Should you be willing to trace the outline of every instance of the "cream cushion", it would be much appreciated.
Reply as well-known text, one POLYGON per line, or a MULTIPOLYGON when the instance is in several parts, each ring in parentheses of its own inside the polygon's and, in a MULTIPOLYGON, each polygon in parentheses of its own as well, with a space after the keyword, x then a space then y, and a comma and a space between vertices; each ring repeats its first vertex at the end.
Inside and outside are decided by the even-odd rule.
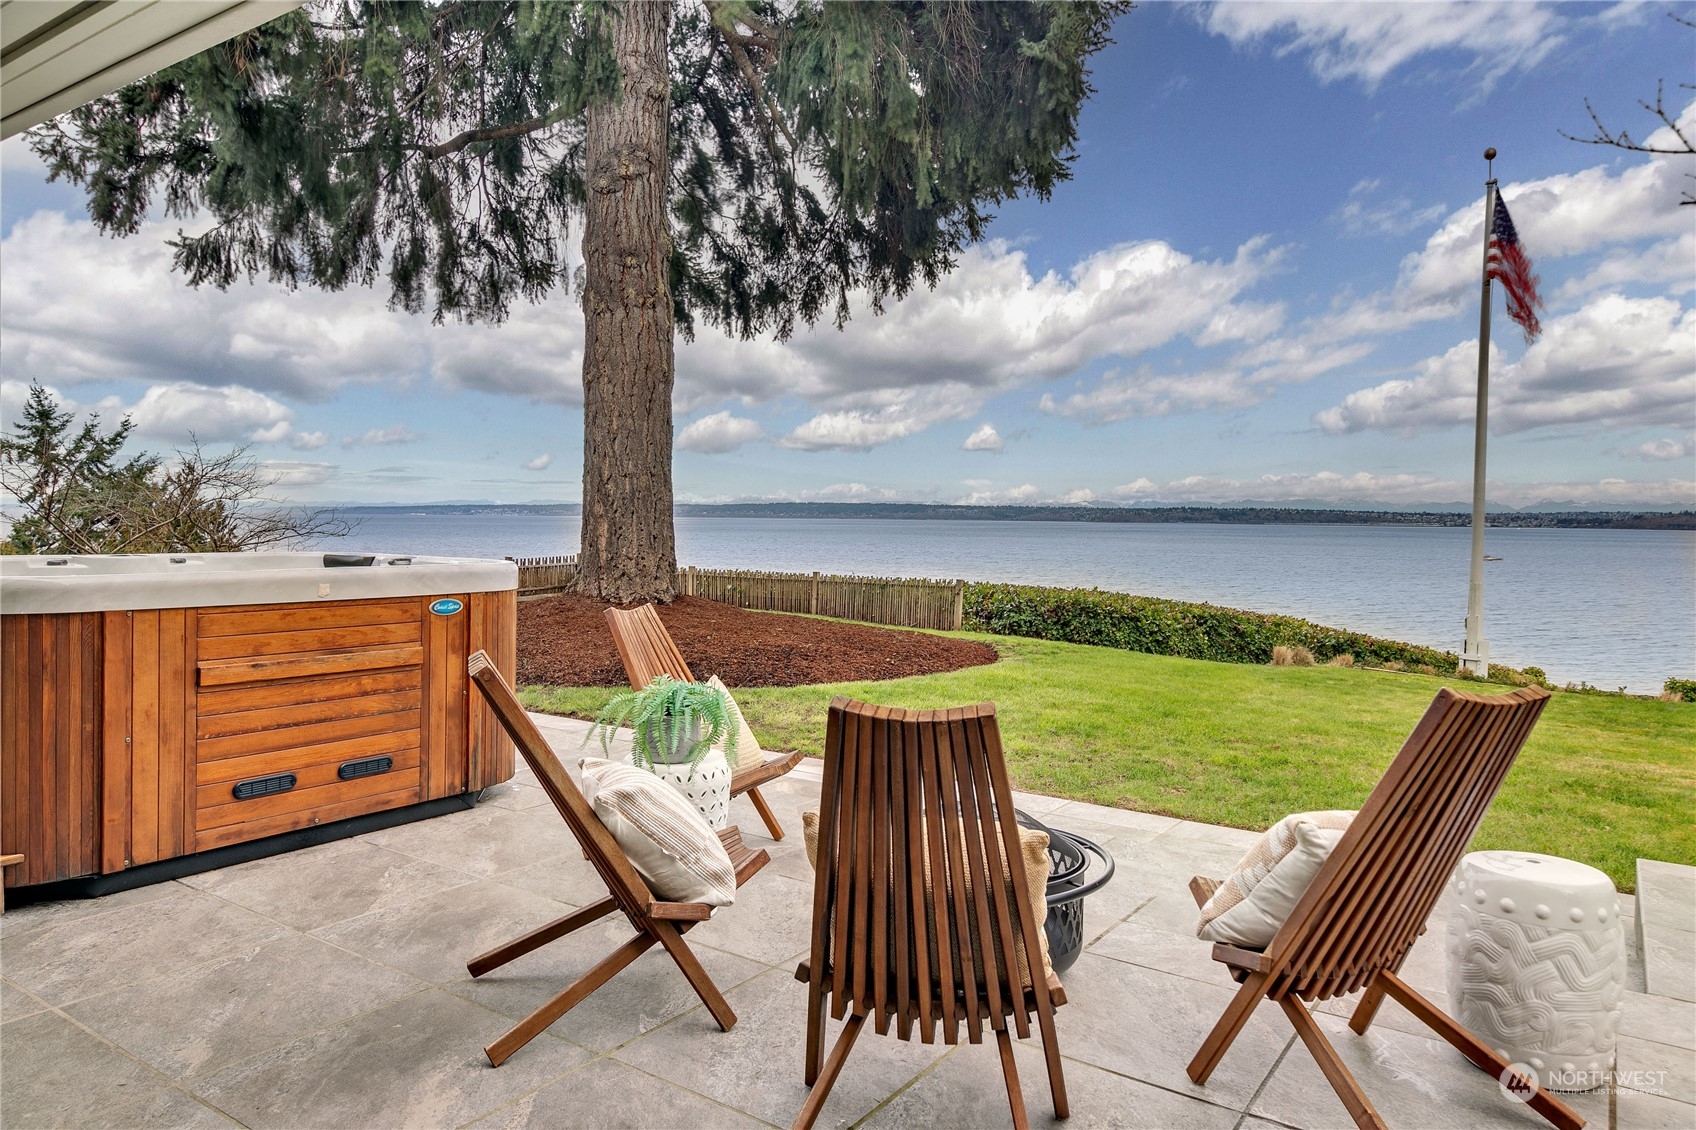
MULTIPOLYGON (((1032 906, 1039 944, 1039 953, 1044 974, 1052 979, 1053 973, 1045 927, 1047 913, 1046 892, 1050 866, 1048 850, 1050 838, 1046 831, 1021 827, 1019 829, 1020 855, 1024 870, 1023 877, 1032 906)), ((819 815, 818 811, 804 811, 802 816, 805 851, 810 866, 816 870, 819 815)), ((1015 960, 1023 987, 1029 988, 1023 931, 1016 919, 1013 924, 1015 960)), ((928 892, 933 886, 928 840, 924 847, 925 882, 928 892)), ((928 948, 934 969, 937 956, 937 948, 933 939, 928 948)), ((961 974, 961 961, 956 951, 953 963, 956 976, 961 974)), ((1000 938, 993 938, 995 953, 1001 953, 1000 938)), ((972 887, 968 881, 966 889, 969 895, 972 887)), ((1012 876, 1004 876, 1010 883, 1012 876)))
POLYGON ((715 907, 732 905, 736 892, 735 869, 722 842, 696 808, 676 788, 647 771, 625 763, 587 757, 581 761, 583 794, 657 899, 675 902, 702 902, 715 907))
POLYGON ((1244 857, 1203 906, 1196 935, 1202 939, 1260 949, 1271 942, 1355 816, 1355 812, 1336 810, 1289 815, 1270 828, 1244 857))
POLYGON ((716 748, 723 752, 733 771, 764 765, 766 754, 756 739, 725 684, 715 674, 706 681, 708 686, 723 692, 731 714, 736 722, 736 732, 734 744, 722 739, 716 748))

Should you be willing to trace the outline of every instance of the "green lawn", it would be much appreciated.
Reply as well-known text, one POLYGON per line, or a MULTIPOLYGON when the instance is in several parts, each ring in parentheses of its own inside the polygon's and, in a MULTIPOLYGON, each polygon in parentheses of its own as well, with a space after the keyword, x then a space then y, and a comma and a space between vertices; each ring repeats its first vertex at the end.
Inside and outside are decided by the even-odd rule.
MULTIPOLYGON (((735 696, 764 747, 821 752, 826 704, 836 694, 911 708, 941 707, 985 700, 996 702, 1014 784, 1022 789, 1218 824, 1261 829, 1292 811, 1358 807, 1441 684, 1453 680, 1359 669, 1251 666, 1161 657, 1082 645, 961 633, 994 644, 1003 658, 993 665, 945 674, 879 682, 740 690, 735 696)), ((1585 861, 1606 871, 1623 891, 1633 890, 1638 856, 1696 864, 1696 705, 1615 696, 1556 694, 1493 805, 1473 847, 1532 850, 1585 861)), ((521 696, 531 709, 591 718, 613 689, 530 687, 521 696)))

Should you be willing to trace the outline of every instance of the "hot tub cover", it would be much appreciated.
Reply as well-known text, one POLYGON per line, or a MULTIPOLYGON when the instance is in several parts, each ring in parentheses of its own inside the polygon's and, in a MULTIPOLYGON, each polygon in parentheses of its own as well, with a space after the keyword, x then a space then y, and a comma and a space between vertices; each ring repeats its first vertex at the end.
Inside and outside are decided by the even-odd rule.
POLYGON ((512 561, 375 553, 370 567, 328 568, 322 551, 189 554, 0 556, 0 614, 26 614, 293 603, 516 590, 518 569, 512 561))

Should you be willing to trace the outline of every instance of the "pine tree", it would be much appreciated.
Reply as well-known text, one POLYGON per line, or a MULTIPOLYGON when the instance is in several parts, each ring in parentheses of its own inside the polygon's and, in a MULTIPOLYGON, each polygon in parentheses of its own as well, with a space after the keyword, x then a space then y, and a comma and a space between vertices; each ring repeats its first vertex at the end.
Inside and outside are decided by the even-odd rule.
POLYGON ((221 286, 262 273, 289 286, 387 285, 394 306, 443 318, 500 321, 513 305, 573 285, 585 312, 583 517, 578 582, 585 593, 619 602, 672 597, 675 566, 671 481, 673 338, 703 322, 746 338, 849 317, 851 296, 864 295, 874 311, 953 268, 957 251, 981 236, 996 204, 1025 191, 1043 198, 1069 173, 1079 107, 1089 92, 1086 64, 1124 4, 706 0, 702 3, 343 2, 297 11, 67 115, 32 137, 53 173, 86 187, 92 220, 107 233, 134 234, 155 200, 179 218, 206 209, 216 225, 174 241, 176 267, 193 283, 221 286), (565 250, 574 217, 582 221, 583 273, 573 280, 565 250))

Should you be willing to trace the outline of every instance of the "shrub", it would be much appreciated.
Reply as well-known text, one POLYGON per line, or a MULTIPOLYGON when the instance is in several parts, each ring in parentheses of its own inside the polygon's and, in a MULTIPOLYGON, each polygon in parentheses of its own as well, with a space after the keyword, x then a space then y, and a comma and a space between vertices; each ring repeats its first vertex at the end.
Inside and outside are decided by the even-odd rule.
POLYGON ((1696 702, 1696 679, 1682 679, 1674 677, 1666 679, 1663 690, 1665 695, 1675 696, 1673 700, 1680 700, 1688 702, 1696 702))
POLYGON ((1414 667, 1415 672, 1423 675, 1434 676, 1438 674, 1437 668, 1429 664, 1419 664, 1414 667))
POLYGON ((1348 653, 1342 653, 1331 658, 1328 662, 1329 666, 1343 667, 1347 668, 1355 666, 1355 661, 1353 655, 1348 653))
POLYGON ((969 630, 1113 647, 1144 653, 1229 662, 1264 664, 1274 662, 1274 648, 1303 648, 1316 662, 1328 662, 1341 655, 1350 655, 1353 662, 1396 670, 1414 666, 1453 671, 1459 659, 1454 653, 1317 624, 1294 617, 1097 590, 1048 588, 988 583, 968 583, 963 594, 963 626, 969 630))
POLYGON ((1274 666, 1294 666, 1294 650, 1286 645, 1275 645, 1272 650, 1270 664, 1274 666))

